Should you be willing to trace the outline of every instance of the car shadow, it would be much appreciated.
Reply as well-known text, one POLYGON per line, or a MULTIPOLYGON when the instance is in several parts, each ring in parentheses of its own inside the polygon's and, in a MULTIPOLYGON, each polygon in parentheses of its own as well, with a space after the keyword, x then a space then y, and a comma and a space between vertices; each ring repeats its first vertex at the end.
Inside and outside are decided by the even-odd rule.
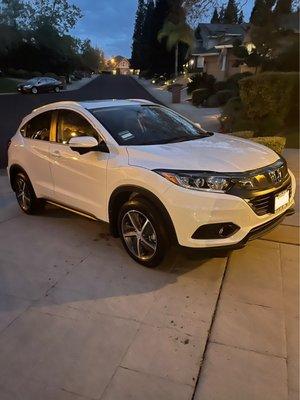
MULTIPOLYGON (((196 251, 172 247, 163 263, 155 269, 145 268, 133 261, 124 250, 120 240, 112 237, 109 232, 108 224, 87 219, 81 216, 53 206, 48 206, 40 215, 19 217, 7 222, 7 231, 0 239, 0 293, 15 296, 28 300, 34 308, 64 306, 81 309, 87 312, 94 308, 99 312, 139 319, 143 313, 143 304, 146 308, 164 289, 168 292, 170 287, 186 277, 201 290, 205 287, 214 290, 225 263, 210 263, 210 259, 224 258, 224 253, 212 252, 214 253, 196 251)), ((0 301, 0 312, 11 311, 23 306, 16 301, 14 304, 0 301)))

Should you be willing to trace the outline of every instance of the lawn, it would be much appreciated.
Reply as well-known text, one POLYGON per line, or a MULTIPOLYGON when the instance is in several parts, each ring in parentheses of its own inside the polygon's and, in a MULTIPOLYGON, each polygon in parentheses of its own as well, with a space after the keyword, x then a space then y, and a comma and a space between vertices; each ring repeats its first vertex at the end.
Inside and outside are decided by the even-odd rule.
POLYGON ((5 93, 16 92, 17 90, 17 84, 21 82, 23 80, 8 78, 1 77, 0 80, 0 93, 5 93))

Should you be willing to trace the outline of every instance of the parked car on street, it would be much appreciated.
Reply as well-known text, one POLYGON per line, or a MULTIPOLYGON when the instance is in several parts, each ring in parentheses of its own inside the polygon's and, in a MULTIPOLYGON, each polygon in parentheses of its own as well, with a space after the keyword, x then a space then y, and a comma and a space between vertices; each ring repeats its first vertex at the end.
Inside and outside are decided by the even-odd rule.
POLYGON ((63 89, 63 82, 60 81, 54 78, 48 77, 36 77, 21 83, 17 86, 18 91, 21 93, 30 93, 35 94, 43 92, 49 92, 53 91, 57 93, 61 90, 63 89))
POLYGON ((295 179, 283 158, 272 150, 256 143, 222 134, 208 132, 170 109, 144 100, 105 100, 80 102, 58 102, 36 109, 22 121, 8 148, 8 171, 11 184, 21 209, 28 214, 35 213, 47 202, 96 219, 108 222, 113 236, 121 238, 124 247, 131 257, 144 266, 154 267, 162 261, 170 245, 177 244, 188 248, 231 249, 243 247, 247 242, 262 235, 276 226, 288 215, 293 213, 295 190, 295 179))

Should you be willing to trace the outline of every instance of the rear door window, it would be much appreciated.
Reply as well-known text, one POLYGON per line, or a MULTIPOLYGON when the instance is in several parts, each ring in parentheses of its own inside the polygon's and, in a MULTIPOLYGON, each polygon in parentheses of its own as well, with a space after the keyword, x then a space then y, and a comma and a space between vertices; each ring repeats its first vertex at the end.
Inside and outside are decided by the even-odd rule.
POLYGON ((34 117, 29 121, 26 124, 21 130, 22 135, 27 138, 36 140, 49 141, 50 139, 50 129, 51 125, 52 111, 48 111, 40 114, 35 117, 34 117))

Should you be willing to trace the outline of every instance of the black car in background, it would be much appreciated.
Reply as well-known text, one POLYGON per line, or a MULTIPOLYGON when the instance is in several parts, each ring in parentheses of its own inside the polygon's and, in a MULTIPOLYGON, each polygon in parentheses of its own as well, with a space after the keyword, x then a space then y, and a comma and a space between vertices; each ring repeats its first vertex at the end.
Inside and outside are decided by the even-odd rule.
POLYGON ((48 77, 36 77, 22 83, 17 86, 18 91, 21 93, 31 93, 35 94, 43 92, 49 92, 53 91, 57 93, 62 89, 63 89, 63 83, 60 81, 54 78, 48 77))

